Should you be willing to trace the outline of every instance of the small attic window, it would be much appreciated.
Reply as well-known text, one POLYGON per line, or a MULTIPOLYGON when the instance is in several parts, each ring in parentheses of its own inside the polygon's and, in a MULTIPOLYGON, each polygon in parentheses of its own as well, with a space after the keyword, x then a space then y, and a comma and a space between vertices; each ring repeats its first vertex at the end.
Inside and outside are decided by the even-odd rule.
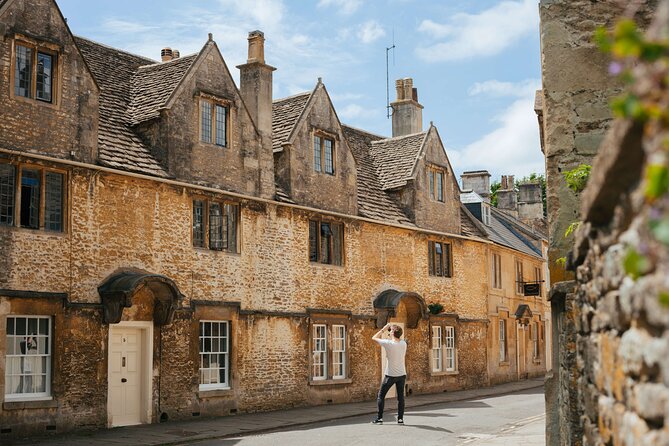
POLYGON ((200 138, 201 142, 213 144, 223 147, 227 147, 229 142, 228 140, 229 128, 229 108, 228 104, 209 98, 200 98, 200 138))
POLYGON ((429 179, 429 188, 430 198, 437 201, 444 202, 444 181, 445 173, 443 169, 435 168, 430 168, 428 173, 429 179))
POLYGON ((490 226, 491 212, 490 206, 489 205, 485 203, 481 203, 481 211, 482 221, 485 225, 490 226))
POLYGON ((13 57, 13 96, 21 98, 34 99, 42 102, 51 103, 55 103, 56 73, 57 52, 53 50, 45 48, 35 43, 29 43, 22 40, 15 42, 15 49, 13 57))

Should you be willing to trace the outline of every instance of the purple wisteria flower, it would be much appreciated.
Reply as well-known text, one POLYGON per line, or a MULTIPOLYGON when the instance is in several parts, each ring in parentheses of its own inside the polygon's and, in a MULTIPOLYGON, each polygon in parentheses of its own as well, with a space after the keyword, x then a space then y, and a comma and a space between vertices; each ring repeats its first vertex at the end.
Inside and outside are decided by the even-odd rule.
POLYGON ((619 75, 623 70, 623 65, 619 62, 614 61, 610 63, 609 68, 609 73, 612 75, 619 75))

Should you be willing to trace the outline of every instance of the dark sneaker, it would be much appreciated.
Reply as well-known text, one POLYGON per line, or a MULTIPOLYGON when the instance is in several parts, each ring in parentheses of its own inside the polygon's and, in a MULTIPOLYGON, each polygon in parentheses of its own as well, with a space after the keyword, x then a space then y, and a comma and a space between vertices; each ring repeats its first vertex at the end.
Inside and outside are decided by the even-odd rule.
POLYGON ((397 421, 397 423, 403 425, 404 423, 403 419, 401 418, 400 417, 397 421))
POLYGON ((378 418, 374 420, 370 423, 375 424, 383 424, 383 420, 379 418, 378 418))

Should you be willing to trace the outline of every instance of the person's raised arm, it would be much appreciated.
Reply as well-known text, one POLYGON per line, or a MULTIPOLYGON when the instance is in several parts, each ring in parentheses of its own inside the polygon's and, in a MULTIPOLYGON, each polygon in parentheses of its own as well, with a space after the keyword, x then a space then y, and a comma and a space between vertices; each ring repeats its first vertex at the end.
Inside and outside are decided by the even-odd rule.
POLYGON ((390 327, 390 324, 388 322, 387 324, 374 335, 373 335, 372 339, 378 342, 382 340, 382 336, 386 330, 390 327))

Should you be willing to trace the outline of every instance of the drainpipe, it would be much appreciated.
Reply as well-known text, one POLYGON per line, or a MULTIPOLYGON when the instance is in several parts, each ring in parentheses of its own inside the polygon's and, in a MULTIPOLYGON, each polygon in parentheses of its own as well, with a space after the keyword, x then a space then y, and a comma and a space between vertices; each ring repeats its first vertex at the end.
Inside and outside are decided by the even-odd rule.
POLYGON ((517 381, 521 380, 520 379, 520 351, 519 347, 520 343, 519 342, 520 336, 519 331, 522 330, 522 324, 517 322, 516 339, 516 363, 517 381))

